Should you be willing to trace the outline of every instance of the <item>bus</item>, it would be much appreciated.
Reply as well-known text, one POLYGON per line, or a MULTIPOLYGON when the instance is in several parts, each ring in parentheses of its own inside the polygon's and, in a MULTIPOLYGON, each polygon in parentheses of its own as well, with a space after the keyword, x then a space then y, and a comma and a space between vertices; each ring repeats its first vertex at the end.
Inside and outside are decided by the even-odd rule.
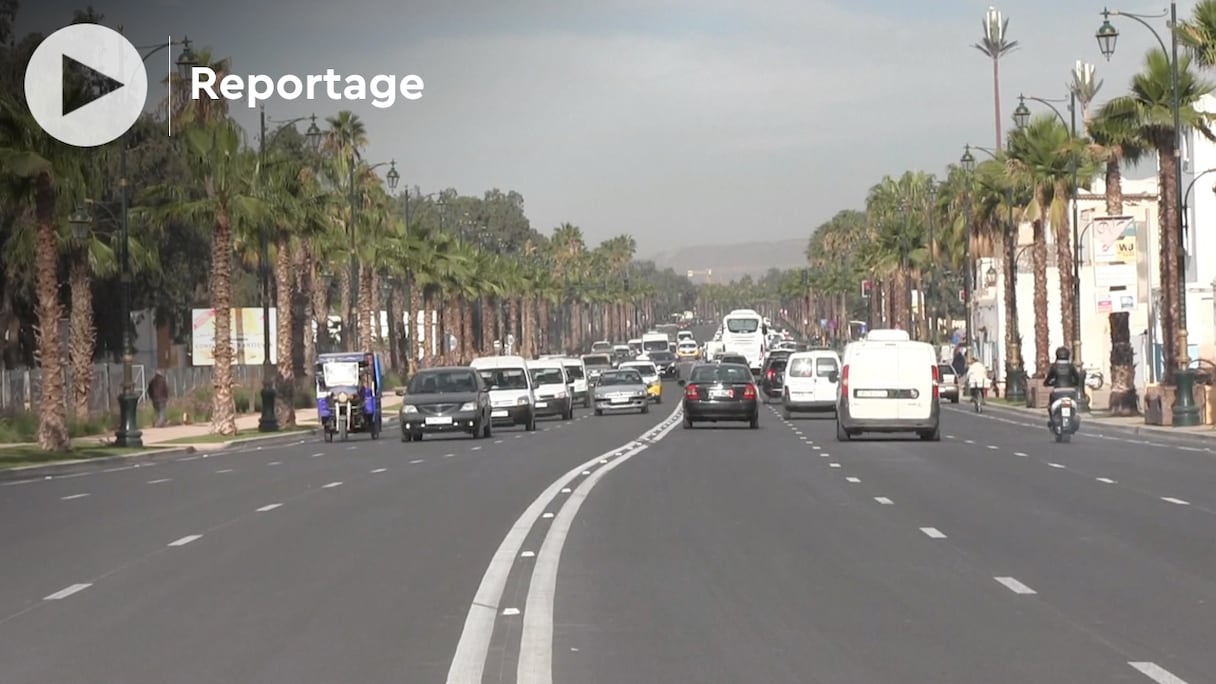
POLYGON ((761 370, 767 348, 766 338, 768 329, 763 318, 756 311, 748 309, 739 309, 730 312, 724 317, 721 330, 722 352, 737 353, 746 357, 752 370, 757 373, 761 370))

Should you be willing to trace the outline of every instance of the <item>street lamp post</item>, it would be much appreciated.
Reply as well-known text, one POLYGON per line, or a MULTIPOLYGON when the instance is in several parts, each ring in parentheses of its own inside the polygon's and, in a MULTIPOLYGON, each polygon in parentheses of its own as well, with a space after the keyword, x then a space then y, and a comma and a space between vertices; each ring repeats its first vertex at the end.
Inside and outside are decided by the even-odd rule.
MULTIPOLYGON (((129 195, 129 180, 127 176, 127 142, 125 134, 119 141, 119 173, 120 215, 118 219, 120 226, 120 279, 122 322, 122 360, 123 378, 119 399, 120 419, 115 435, 115 445, 121 447, 143 447, 142 434, 138 427, 138 402, 141 395, 136 390, 134 379, 134 350, 131 332, 132 294, 132 276, 130 262, 129 195)), ((159 52, 172 46, 179 46, 183 48, 175 63, 182 78, 189 78, 190 70, 198 63, 188 38, 184 36, 181 41, 169 42, 153 46, 139 46, 143 63, 159 52)), ((77 212, 76 219, 83 219, 88 215, 77 212)))
MULTIPOLYGON (((269 255, 269 230, 264 228, 261 232, 260 238, 259 269, 261 293, 263 328, 263 387, 261 391, 262 407, 258 428, 259 432, 277 432, 279 428, 276 412, 277 391, 275 385, 275 371, 271 358, 272 352, 270 316, 271 285, 269 255)), ((316 151, 320 145, 322 134, 316 123, 316 115, 307 117, 299 117, 283 122, 271 122, 278 124, 276 131, 309 118, 311 123, 305 135, 306 143, 311 151, 316 151)), ((260 111, 260 120, 258 180, 262 181, 262 174, 267 166, 266 159, 267 118, 264 105, 260 111)), ((260 189, 265 190, 264 184, 260 189)))
MULTIPOLYGON (((1078 156, 1073 150, 1069 163, 1071 178, 1070 194, 1073 265, 1072 293, 1073 297, 1073 319, 1071 329, 1073 362, 1079 369, 1083 366, 1081 324, 1082 310, 1080 292, 1080 269, 1082 264, 1079 226, 1078 175, 1079 171, 1078 156)), ((1076 112, 1076 92, 1070 88, 1070 96, 1065 99, 1050 99, 1031 96, 1019 95, 1019 103, 1014 112, 1013 117, 1018 128, 1023 129, 1028 125, 1031 115, 1029 108, 1025 105, 1025 100, 1031 100, 1045 105, 1050 108, 1060 122, 1070 132, 1070 136, 1075 142, 1078 134, 1076 112), (1067 121, 1062 113, 1055 105, 1067 103, 1070 116, 1067 121)), ((1081 392, 1080 401, 1082 411, 1090 411, 1089 397, 1085 392, 1081 392)))
POLYGON ((937 344, 938 325, 936 303, 934 299, 937 263, 935 233, 935 202, 938 185, 932 181, 927 188, 927 222, 929 253, 929 262, 928 277, 925 287, 925 292, 921 298, 925 309, 921 314, 926 317, 930 343, 937 344))
POLYGON ((1179 315, 1175 323, 1178 368, 1174 372, 1175 395, 1172 413, 1172 424, 1177 427, 1188 427, 1200 424, 1199 412, 1193 396, 1195 373, 1191 368, 1188 350, 1186 283, 1186 245, 1183 218, 1183 194, 1177 190, 1182 187, 1182 158, 1181 103, 1177 27, 1177 2, 1171 0, 1168 13, 1171 43, 1168 49, 1158 31, 1146 20, 1164 18, 1167 14, 1143 15, 1105 9, 1102 13, 1104 21, 1095 34, 1101 52, 1108 61, 1114 53, 1119 33, 1109 20, 1112 15, 1127 17, 1147 28, 1157 40, 1164 54, 1168 55, 1171 74, 1170 103, 1173 122, 1173 172, 1175 184, 1174 210, 1177 247, 1177 291, 1179 315))
POLYGON ((974 266, 971 262, 972 219, 971 212, 971 175, 975 169, 976 161, 968 145, 960 159, 960 164, 966 173, 968 183, 964 199, 965 234, 964 247, 964 306, 966 319, 965 324, 965 341, 966 355, 974 354, 972 347, 973 339, 972 327, 973 319, 971 308, 973 295, 973 276, 974 266))

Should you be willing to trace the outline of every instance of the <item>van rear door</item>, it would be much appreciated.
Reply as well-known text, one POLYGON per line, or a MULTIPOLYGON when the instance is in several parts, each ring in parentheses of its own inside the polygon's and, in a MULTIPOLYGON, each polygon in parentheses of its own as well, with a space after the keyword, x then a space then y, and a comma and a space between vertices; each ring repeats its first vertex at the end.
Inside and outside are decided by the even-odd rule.
POLYGON ((851 417, 863 420, 890 420, 899 418, 900 397, 905 391, 901 378, 902 346, 899 342, 860 342, 852 351, 848 360, 849 373, 848 384, 848 410, 851 417))
POLYGON ((932 347, 922 343, 904 343, 899 346, 899 356, 898 371, 892 375, 897 378, 899 418, 903 420, 925 420, 930 417, 933 400, 935 361, 932 347))
POLYGON ((834 354, 815 354, 814 359, 814 382, 813 386, 814 396, 814 401, 835 401, 837 397, 839 376, 840 369, 834 354), (832 373, 836 373, 837 382, 833 382, 831 379, 832 373))

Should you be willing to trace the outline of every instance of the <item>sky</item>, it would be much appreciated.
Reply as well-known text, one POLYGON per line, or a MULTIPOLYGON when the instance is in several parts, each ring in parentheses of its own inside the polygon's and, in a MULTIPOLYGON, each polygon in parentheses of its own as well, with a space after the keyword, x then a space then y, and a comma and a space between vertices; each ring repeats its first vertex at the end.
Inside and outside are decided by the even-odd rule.
MULTIPOLYGON (((725 244, 805 237, 840 209, 862 208, 867 189, 886 175, 917 169, 939 174, 962 154, 964 144, 995 145, 991 61, 971 46, 980 39, 988 0, 346 0, 209 0, 95 0, 94 7, 138 45, 185 35, 231 61, 235 74, 323 73, 419 75, 425 83, 423 98, 379 110, 367 102, 270 100, 266 115, 279 120, 351 109, 365 121, 370 141, 364 157, 373 162, 395 160, 403 183, 427 193, 449 187, 474 196, 492 188, 520 191, 533 226, 546 232, 563 221, 579 225, 590 243, 625 232, 635 236, 640 257, 690 244, 725 244)), ((1008 36, 1020 45, 1001 62, 1002 127, 1009 129, 1018 94, 1062 99, 1075 61, 1093 62, 1104 85, 1095 104, 1122 94, 1155 39, 1147 29, 1127 19, 1114 20, 1121 33, 1117 51, 1108 64, 1093 36, 1101 21, 1101 0, 1020 0, 999 8, 1010 20, 1008 36)), ((66 0, 24 0, 17 29, 50 31, 66 22, 78 6, 66 0)), ((234 104, 232 111, 241 124, 256 134, 257 110, 234 104)), ((1165 4, 1139 1, 1117 9, 1156 14, 1165 4)), ((1195 0, 1178 2, 1179 16, 1188 15, 1195 0)), ((152 86, 149 107, 164 94, 152 86)), ((1165 19, 1150 20, 1165 35, 1165 19)), ((161 79, 154 65, 149 81, 161 79)))

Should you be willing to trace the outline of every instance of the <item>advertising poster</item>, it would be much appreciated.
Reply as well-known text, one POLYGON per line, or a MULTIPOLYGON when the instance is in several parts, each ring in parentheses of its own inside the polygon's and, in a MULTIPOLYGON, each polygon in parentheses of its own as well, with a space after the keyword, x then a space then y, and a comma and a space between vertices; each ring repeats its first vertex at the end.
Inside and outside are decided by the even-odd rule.
MULTIPOLYGON (((234 308, 230 310, 231 316, 231 337, 233 349, 233 364, 238 365, 261 365, 264 360, 263 316, 261 308, 234 308)), ((192 362, 194 366, 214 366, 215 322, 215 313, 213 309, 192 309, 192 338, 191 342, 192 362)), ((275 332, 277 322, 276 309, 272 307, 269 311, 271 337, 270 341, 271 363, 277 363, 277 356, 275 332)))

